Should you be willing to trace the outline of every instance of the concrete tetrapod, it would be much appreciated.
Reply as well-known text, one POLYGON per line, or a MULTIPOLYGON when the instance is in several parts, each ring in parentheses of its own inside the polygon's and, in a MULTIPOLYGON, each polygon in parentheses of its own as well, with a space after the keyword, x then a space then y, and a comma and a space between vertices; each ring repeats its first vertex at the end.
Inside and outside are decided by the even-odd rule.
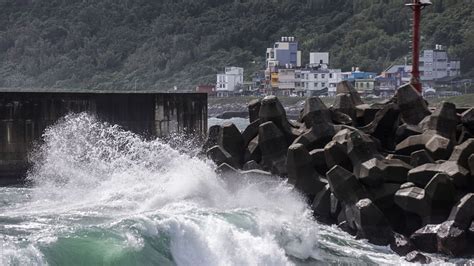
POLYGON ((428 109, 426 103, 420 94, 416 90, 412 85, 406 84, 398 89, 395 97, 400 110, 402 119, 406 124, 416 125, 427 116, 430 115, 430 111, 428 109))
POLYGON ((471 108, 462 113, 461 117, 461 121, 463 125, 471 131, 474 132, 474 108, 471 108))
POLYGON ((393 233, 391 228, 386 218, 377 206, 369 199, 365 198, 360 200, 355 204, 353 213, 355 217, 355 222, 357 229, 357 236, 361 238, 368 239, 368 241, 374 244, 379 245, 388 245, 392 241, 393 237, 393 233))
POLYGON ((302 144, 292 144, 288 149, 286 167, 287 165, 287 170, 289 183, 294 184, 297 189, 307 195, 310 200, 311 200, 325 187, 327 183, 322 179, 313 167, 311 157, 309 153, 306 149, 302 144))
POLYGON ((245 173, 250 178, 263 177, 267 178, 288 177, 288 181, 308 199, 316 219, 329 224, 337 224, 341 229, 377 244, 390 244, 392 249, 409 261, 426 262, 431 260, 415 250, 444 253, 450 256, 458 256, 474 253, 468 244, 474 240, 474 193, 474 150, 473 125, 474 109, 464 112, 460 120, 454 105, 444 102, 431 115, 424 101, 409 85, 400 88, 396 97, 389 102, 371 109, 367 105, 356 107, 351 89, 342 84, 344 94, 339 96, 339 104, 329 110, 319 98, 313 97, 306 100, 298 122, 288 122, 283 106, 274 95, 248 104, 251 123, 240 135, 233 124, 211 127, 206 144, 208 154, 219 166, 218 170, 233 178, 245 173), (344 125, 352 123, 366 125, 360 128, 344 125), (240 172, 235 169, 243 167, 248 172, 240 172), (341 111, 351 114, 354 120, 345 115, 341 111), (399 126, 398 111, 403 124, 399 126))
POLYGON ((259 111, 259 119, 262 124, 270 121, 274 123, 274 124, 284 135, 288 145, 293 142, 296 137, 292 132, 292 128, 290 124, 287 119, 286 112, 281 103, 276 96, 267 96, 261 101, 261 105, 259 111))
POLYGON ((232 123, 227 122, 223 124, 219 133, 218 144, 220 146, 232 156, 238 163, 240 168, 243 163, 243 157, 245 149, 244 142, 242 135, 236 126, 232 123))
POLYGON ((287 151, 288 147, 286 139, 284 135, 272 121, 263 123, 259 127, 259 146, 261 151, 262 157, 262 161, 261 163, 264 168, 270 170, 274 174, 279 175, 286 176, 287 172, 286 163, 286 159, 287 151))

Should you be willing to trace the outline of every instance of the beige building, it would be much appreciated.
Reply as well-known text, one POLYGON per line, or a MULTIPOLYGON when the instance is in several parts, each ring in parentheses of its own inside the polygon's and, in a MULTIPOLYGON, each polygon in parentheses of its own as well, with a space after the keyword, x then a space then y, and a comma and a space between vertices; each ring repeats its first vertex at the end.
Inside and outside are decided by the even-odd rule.
POLYGON ((295 69, 280 69, 278 75, 278 87, 279 93, 277 94, 284 96, 289 96, 294 92, 296 88, 296 84, 295 69))
POLYGON ((366 96, 370 94, 373 94, 374 92, 376 80, 374 78, 370 78, 368 79, 356 79, 355 82, 355 88, 362 96, 366 96))

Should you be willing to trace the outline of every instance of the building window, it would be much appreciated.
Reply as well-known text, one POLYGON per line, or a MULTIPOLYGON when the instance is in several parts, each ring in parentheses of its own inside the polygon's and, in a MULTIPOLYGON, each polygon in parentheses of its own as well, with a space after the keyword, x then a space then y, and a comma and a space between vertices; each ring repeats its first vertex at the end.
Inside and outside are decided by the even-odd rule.
POLYGON ((324 79, 325 78, 325 74, 321 74, 321 78, 324 79))
POLYGON ((321 83, 321 87, 323 87, 323 88, 327 85, 324 83, 325 82, 321 83))
POLYGON ((318 87, 318 83, 316 81, 314 84, 314 87, 318 87))
POLYGON ((329 78, 333 78, 333 74, 331 72, 329 75, 329 78))
POLYGON ((318 78, 318 74, 314 74, 314 78, 317 79, 318 78))

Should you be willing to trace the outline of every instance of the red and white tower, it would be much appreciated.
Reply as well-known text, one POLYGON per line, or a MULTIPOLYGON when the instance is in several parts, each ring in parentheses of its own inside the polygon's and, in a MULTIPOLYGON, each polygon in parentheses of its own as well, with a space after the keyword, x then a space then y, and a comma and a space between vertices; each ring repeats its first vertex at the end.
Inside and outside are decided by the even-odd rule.
POLYGON ((422 86, 420 78, 419 64, 420 52, 420 32, 421 14, 421 10, 427 6, 432 5, 431 1, 427 0, 407 0, 405 5, 410 7, 413 11, 413 29, 412 52, 412 72, 411 83, 421 95, 422 92, 422 86))

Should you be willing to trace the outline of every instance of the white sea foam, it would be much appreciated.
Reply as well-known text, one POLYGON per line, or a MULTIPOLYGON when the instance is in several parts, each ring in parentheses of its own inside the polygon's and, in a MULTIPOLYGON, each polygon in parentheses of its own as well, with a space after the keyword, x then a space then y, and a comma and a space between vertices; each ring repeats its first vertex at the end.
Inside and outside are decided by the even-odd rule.
MULTIPOLYGON (((148 248, 147 239, 158 239, 167 245, 173 261, 179 265, 288 265, 308 261, 344 261, 355 262, 400 263, 400 259, 385 248, 377 248, 355 240, 333 228, 318 225, 312 218, 312 214, 304 199, 289 185, 278 177, 246 176, 229 176, 222 178, 215 174, 213 163, 191 157, 158 140, 146 141, 134 134, 100 122, 86 114, 80 114, 67 117, 46 131, 44 137, 45 141, 31 157, 35 165, 28 176, 34 187, 29 192, 30 200, 2 208, 2 216, 21 220, 10 226, 26 238, 27 245, 23 254, 39 259, 31 264, 41 264, 42 257, 47 261, 58 253, 54 245, 62 239, 72 239, 91 236, 83 232, 99 231, 106 237, 118 239, 114 245, 121 245, 117 252, 140 252, 148 248), (25 228, 34 225, 34 229, 25 228), (41 254, 45 249, 47 254, 41 254)), ((93 245, 109 247, 98 240, 93 245)), ((70 256, 74 258, 75 250, 68 250, 70 256)), ((8 254, 9 262, 15 261, 8 254)), ((60 244, 64 249, 68 244, 60 244)))

